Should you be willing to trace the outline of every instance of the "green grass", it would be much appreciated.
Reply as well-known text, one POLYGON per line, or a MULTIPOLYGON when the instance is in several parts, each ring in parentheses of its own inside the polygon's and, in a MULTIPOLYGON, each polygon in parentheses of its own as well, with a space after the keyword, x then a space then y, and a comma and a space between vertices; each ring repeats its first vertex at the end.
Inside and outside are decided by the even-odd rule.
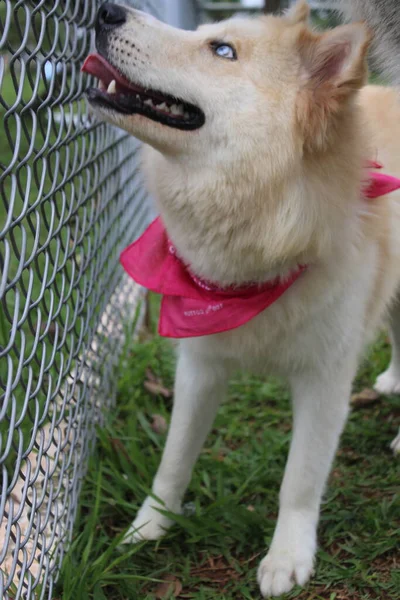
MULTIPOLYGON (((152 427, 153 414, 169 419, 171 400, 147 392, 144 385, 150 372, 169 389, 173 383, 174 353, 169 342, 147 333, 140 343, 133 346, 120 365, 117 409, 99 435, 99 441, 82 494, 80 510, 73 545, 65 560, 59 584, 59 597, 65 600, 150 600, 158 597, 202 600, 215 599, 259 599, 255 580, 257 566, 271 539, 277 513, 278 493, 290 440, 291 412, 287 390, 280 382, 240 374, 231 383, 228 401, 222 405, 212 432, 200 457, 185 501, 186 513, 163 540, 125 547, 122 553, 116 546, 148 491, 161 456, 166 434, 156 433, 152 427), (173 588, 177 595, 163 594, 159 583, 172 576, 176 578, 173 588)), ((397 399, 389 397, 363 409, 353 411, 344 434, 325 497, 319 531, 320 544, 316 575, 305 590, 296 588, 289 597, 305 600, 387 600, 399 598, 400 573, 396 566, 400 529, 398 463, 389 450, 389 444, 396 432, 394 420, 397 399)), ((390 349, 383 336, 374 347, 361 369, 355 383, 355 390, 371 385, 374 378, 387 364, 390 349)))

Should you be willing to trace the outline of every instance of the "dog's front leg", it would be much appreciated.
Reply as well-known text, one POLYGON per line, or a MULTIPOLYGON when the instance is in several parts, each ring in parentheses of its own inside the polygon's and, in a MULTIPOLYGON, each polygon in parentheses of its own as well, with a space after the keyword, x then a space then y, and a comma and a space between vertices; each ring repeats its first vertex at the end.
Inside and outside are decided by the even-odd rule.
POLYGON ((288 592, 297 583, 303 586, 312 574, 316 545, 316 531, 318 522, 320 502, 342 430, 347 418, 352 379, 354 374, 348 365, 328 375, 315 373, 299 374, 292 379, 293 413, 293 437, 280 494, 280 504, 278 520, 269 552, 260 565, 258 573, 259 586, 264 597, 276 596, 288 592))
POLYGON ((146 498, 125 538, 125 543, 131 543, 145 539, 159 539, 174 521, 160 513, 158 509, 179 513, 183 496, 190 481, 193 467, 211 427, 220 402, 225 392, 228 376, 223 364, 208 359, 201 355, 186 351, 186 346, 182 345, 177 367, 174 402, 170 427, 161 463, 153 483, 152 490, 153 495, 146 498))

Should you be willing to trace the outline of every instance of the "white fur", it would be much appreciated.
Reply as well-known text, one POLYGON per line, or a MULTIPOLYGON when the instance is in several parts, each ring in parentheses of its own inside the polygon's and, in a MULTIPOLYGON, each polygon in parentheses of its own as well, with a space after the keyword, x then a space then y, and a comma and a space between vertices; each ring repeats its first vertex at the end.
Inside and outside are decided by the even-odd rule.
MULTIPOLYGON (((125 116, 101 110, 100 115, 150 144, 144 162, 149 183, 170 236, 181 257, 197 275, 224 285, 263 280, 285 274, 298 264, 308 264, 308 269, 276 303, 245 325, 228 333, 180 341, 172 420, 162 460, 153 484, 152 495, 145 500, 125 540, 158 539, 172 522, 159 511, 165 509, 179 514, 194 465, 223 397, 231 371, 241 367, 262 375, 276 373, 291 383, 293 402, 293 436, 280 494, 279 516, 271 546, 259 569, 258 580, 264 598, 288 592, 296 582, 303 585, 312 574, 317 543, 317 526, 322 495, 348 411, 351 386, 363 348, 373 337, 398 288, 400 277, 400 218, 399 194, 368 204, 361 198, 364 159, 384 156, 385 165, 393 174, 400 169, 400 148, 395 131, 400 129, 400 107, 388 92, 363 91, 359 102, 357 92, 365 77, 365 55, 368 37, 361 25, 348 26, 320 37, 306 30, 307 8, 302 2, 286 18, 236 19, 190 32, 177 31, 131 10, 128 22, 115 35, 109 58, 133 81, 186 99, 203 108, 207 123, 195 132, 179 132, 137 115, 125 116), (208 45, 211 39, 225 39, 237 45, 240 59, 237 63, 215 58, 208 45), (146 63, 119 64, 127 38, 150 57, 146 63), (389 123, 378 127, 372 113, 384 107, 389 123)), ((400 384, 400 346, 396 340, 391 368, 376 384, 381 391, 395 392, 400 384)), ((400 338, 396 325, 393 337, 400 338)))

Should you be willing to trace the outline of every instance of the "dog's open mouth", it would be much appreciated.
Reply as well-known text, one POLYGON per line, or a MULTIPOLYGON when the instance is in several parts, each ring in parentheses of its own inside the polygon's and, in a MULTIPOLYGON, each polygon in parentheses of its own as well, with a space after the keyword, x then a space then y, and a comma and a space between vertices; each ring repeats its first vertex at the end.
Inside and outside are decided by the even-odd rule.
POLYGON ((100 54, 91 54, 86 59, 82 67, 82 71, 92 75, 99 79, 99 88, 88 88, 87 93, 89 101, 93 104, 128 115, 133 114, 140 114, 164 125, 183 130, 194 130, 200 128, 205 122, 205 115, 198 107, 158 91, 143 88, 130 82, 100 54))

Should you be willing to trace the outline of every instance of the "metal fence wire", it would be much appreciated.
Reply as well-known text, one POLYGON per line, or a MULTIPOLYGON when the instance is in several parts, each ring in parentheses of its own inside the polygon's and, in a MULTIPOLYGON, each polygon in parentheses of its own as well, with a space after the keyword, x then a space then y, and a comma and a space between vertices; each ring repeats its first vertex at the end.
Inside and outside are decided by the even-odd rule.
MULTIPOLYGON (((0 5, 0 112, 2 132, 0 140, 0 511, 0 598, 11 599, 49 598, 71 533, 81 485, 96 427, 114 400, 114 373, 126 331, 127 316, 132 323, 141 292, 123 273, 118 264, 119 251, 131 242, 149 219, 149 209, 137 166, 138 143, 124 133, 95 121, 89 114, 83 92, 91 82, 79 69, 93 42, 93 26, 99 2, 95 0, 1 0, 0 5)), ((135 2, 135 6, 160 13, 163 0, 148 2, 135 2)))

